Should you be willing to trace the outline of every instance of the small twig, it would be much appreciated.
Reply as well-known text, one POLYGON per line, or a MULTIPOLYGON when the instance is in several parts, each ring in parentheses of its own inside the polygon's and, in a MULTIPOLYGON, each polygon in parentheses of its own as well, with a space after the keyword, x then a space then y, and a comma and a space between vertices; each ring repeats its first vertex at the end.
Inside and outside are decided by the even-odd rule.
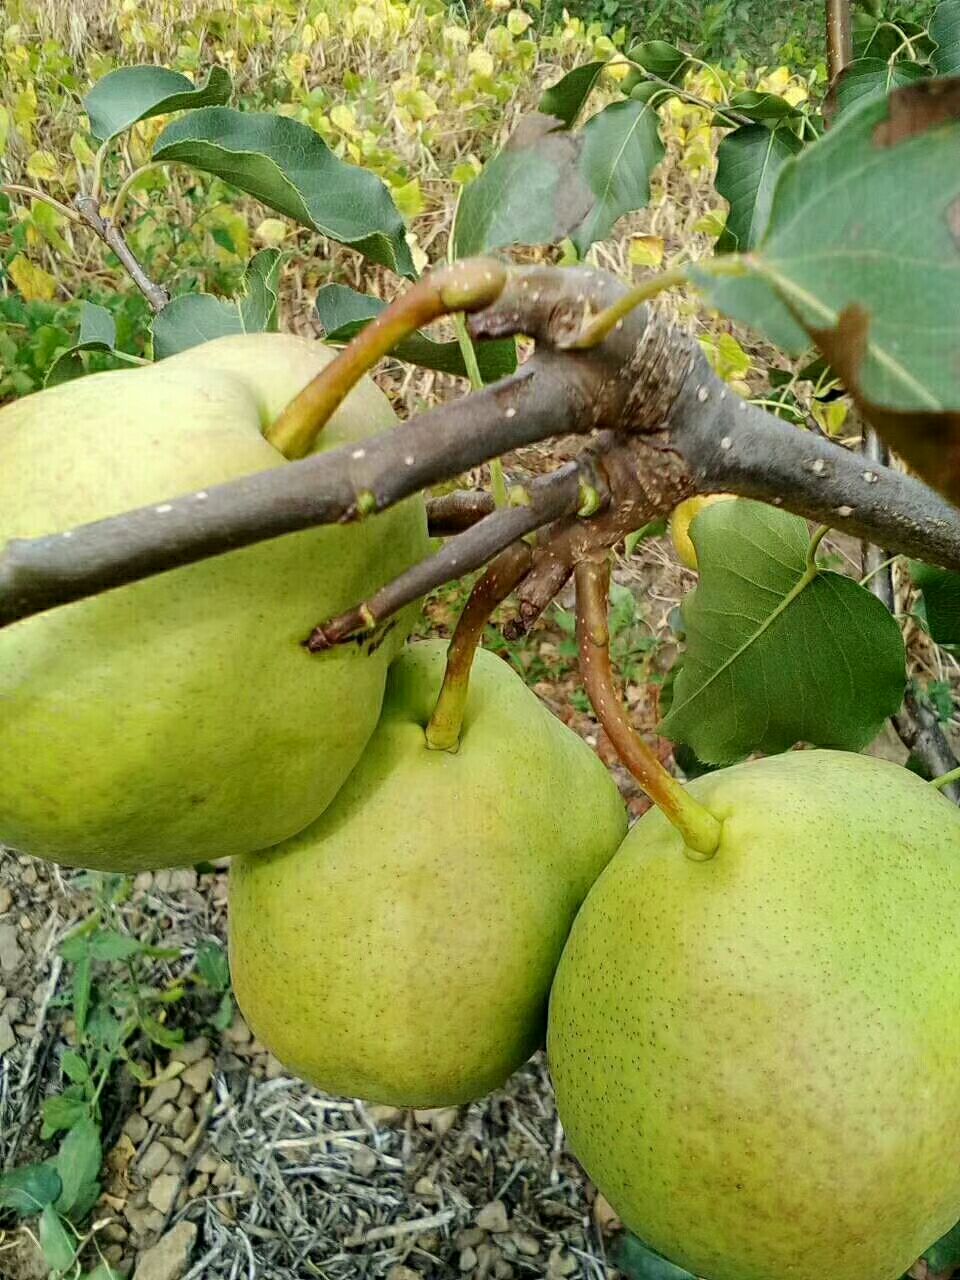
POLYGON ((524 541, 518 541, 509 546, 494 559, 474 586, 459 619, 448 647, 445 673, 438 698, 425 732, 427 746, 433 750, 455 751, 459 744, 464 713, 469 693, 470 676, 476 651, 482 639, 484 629, 496 607, 507 598, 529 569, 532 557, 531 549, 524 541))
POLYGON ((100 213, 98 200, 92 196, 82 194, 75 197, 74 203, 81 220, 94 231, 115 254, 155 313, 163 309, 170 301, 168 292, 150 279, 126 242, 122 234, 110 219, 103 218, 100 213))
POLYGON ((576 565, 577 611, 577 636, 581 671, 588 696, 600 722, 621 759, 647 794, 682 835, 687 855, 696 860, 707 860, 717 852, 721 833, 721 823, 670 774, 632 726, 616 686, 610 660, 607 609, 610 574, 609 556, 600 560, 582 560, 576 565))
POLYGON ((488 561, 518 539, 576 510, 579 500, 580 465, 574 462, 531 483, 526 504, 497 510, 448 542, 436 555, 421 562, 386 585, 370 599, 341 615, 320 624, 307 639, 306 646, 311 652, 322 652, 361 632, 372 630, 408 604, 422 597, 438 586, 484 566, 488 561))
POLYGON ((79 224, 82 220, 79 214, 73 209, 38 189, 19 184, 1 184, 0 193, 8 195, 20 195, 47 204, 73 223, 79 224))
POLYGON ((448 537, 471 527, 495 509, 494 497, 484 490, 459 490, 428 500, 426 506, 429 532, 431 537, 448 537))
POLYGON ((126 198, 133 184, 146 173, 165 167, 168 161, 151 161, 132 171, 122 183, 112 201, 111 206, 111 219, 114 224, 120 224, 121 215, 126 198))

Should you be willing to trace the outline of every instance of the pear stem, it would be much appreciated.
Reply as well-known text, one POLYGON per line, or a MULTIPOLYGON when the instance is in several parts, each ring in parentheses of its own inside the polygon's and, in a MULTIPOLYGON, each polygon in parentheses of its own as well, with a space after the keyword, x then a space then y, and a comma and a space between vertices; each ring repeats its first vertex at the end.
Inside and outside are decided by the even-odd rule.
POLYGON ((413 285, 359 332, 355 337, 287 406, 265 433, 266 439, 288 459, 300 459, 310 453, 324 425, 363 375, 405 338, 424 325, 452 312, 480 310, 499 297, 507 277, 506 269, 495 260, 479 258, 440 268, 413 285))
POLYGON ((427 746, 433 750, 457 751, 459 744, 473 661, 485 627, 493 611, 512 591, 531 568, 532 549, 524 542, 518 540, 499 554, 475 584, 460 617, 448 648, 446 668, 442 685, 433 713, 426 729, 427 746))
POLYGON ((677 266, 649 277, 627 292, 612 305, 601 311, 585 324, 578 335, 565 346, 572 350, 585 350, 597 346, 636 307, 669 289, 685 283, 687 279, 687 269, 683 266, 677 266))
POLYGON ((575 573, 577 600, 577 633, 581 672, 588 695, 599 720, 620 758, 646 793, 682 835, 687 856, 696 861, 706 861, 715 855, 720 841, 721 823, 671 775, 633 727, 617 690, 609 653, 608 600, 611 561, 606 556, 601 560, 582 560, 577 563, 575 573))
POLYGON ((938 790, 942 790, 951 784, 960 780, 960 766, 930 781, 930 785, 938 790))

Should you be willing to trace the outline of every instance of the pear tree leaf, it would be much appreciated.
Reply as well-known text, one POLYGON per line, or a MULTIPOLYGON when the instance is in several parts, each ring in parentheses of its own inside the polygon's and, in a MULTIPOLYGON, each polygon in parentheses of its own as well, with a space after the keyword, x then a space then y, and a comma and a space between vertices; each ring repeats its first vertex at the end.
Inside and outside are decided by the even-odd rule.
POLYGON ((41 1213, 39 1223, 39 1241, 44 1259, 53 1272, 60 1273, 68 1271, 73 1265, 77 1252, 77 1243, 68 1232, 55 1208, 48 1203, 41 1213))
POLYGON ((594 61, 575 68, 545 90, 539 102, 539 111, 545 115, 559 119, 566 128, 570 128, 574 123, 595 85, 606 63, 602 61, 594 61))
POLYGON ((761 124, 751 124, 739 128, 727 134, 721 142, 718 151, 718 165, 715 183, 716 189, 731 205, 724 229, 716 244, 717 253, 745 252, 753 247, 763 234, 769 216, 778 177, 786 161, 802 149, 802 144, 795 134, 786 129, 770 129, 761 124))
POLYGON ((936 46, 931 56, 935 70, 939 76, 960 75, 960 0, 942 0, 936 10, 930 26, 930 35, 936 46))
POLYGON ((618 1237, 611 1252, 614 1262, 627 1280, 693 1280, 692 1274, 678 1266, 647 1246, 637 1237, 629 1233, 625 1233, 618 1237))
MULTIPOLYGON (((649 74, 660 80, 679 85, 691 63, 690 58, 677 47, 663 40, 652 40, 633 45, 627 52, 626 57, 641 67, 649 74)), ((627 77, 623 83, 624 92, 630 93, 634 86, 627 77)))
POLYGON ((642 207, 649 198, 651 173, 664 154, 654 102, 629 99, 613 103, 588 119, 578 131, 567 130, 560 119, 537 113, 524 118, 502 149, 489 161, 477 178, 462 190, 453 233, 453 256, 458 259, 513 245, 556 244, 569 237, 582 257, 592 243, 607 236, 620 216, 642 207))
POLYGON ((116 328, 112 313, 107 308, 84 300, 81 306, 80 328, 77 341, 70 347, 60 352, 47 371, 44 380, 44 386, 52 386, 86 374, 86 367, 82 359, 82 352, 95 351, 111 354, 120 362, 131 363, 131 357, 116 348, 116 328))
POLYGON ((804 114, 801 108, 776 93, 750 90, 744 90, 733 94, 726 105, 730 110, 747 117, 754 123, 777 122, 798 118, 804 114))
POLYGON ((960 574, 913 560, 910 564, 911 581, 922 591, 923 609, 928 630, 935 643, 943 645, 960 645, 960 574))
POLYGON ((91 1193, 95 1198, 99 1191, 98 1179, 102 1162, 102 1150, 99 1126, 88 1114, 76 1123, 69 1131, 61 1144, 55 1163, 62 1185, 61 1194, 55 1205, 60 1213, 80 1218, 89 1209, 91 1193))
POLYGON ((279 270, 281 255, 277 249, 265 249, 256 254, 248 264, 243 283, 244 293, 228 302, 208 294, 185 294, 174 299, 155 316, 152 328, 155 359, 159 360, 218 337, 242 333, 275 331, 277 323, 279 270))
POLYGON ((832 85, 824 107, 825 115, 833 122, 862 102, 887 96, 893 89, 912 84, 929 77, 931 71, 921 63, 909 61, 890 61, 878 58, 862 58, 852 62, 843 69, 832 85))
POLYGON ((98 80, 84 100, 84 108, 89 118, 91 131, 98 140, 107 141, 142 120, 162 114, 224 104, 229 100, 232 89, 230 75, 221 67, 213 67, 205 84, 197 87, 184 75, 166 68, 153 66, 121 67, 98 80))
MULTIPOLYGON (((387 304, 380 299, 360 293, 345 285, 329 284, 319 291, 316 300, 316 313, 324 329, 325 341, 334 344, 344 344, 354 337, 367 323, 385 309, 387 304)), ((467 372, 459 345, 456 341, 436 341, 420 330, 398 343, 393 353, 398 358, 415 365, 465 377, 467 372)), ((516 367, 516 345, 514 339, 474 342, 481 375, 486 384, 513 372, 516 367)))
POLYGON ((899 626, 877 598, 851 579, 822 569, 806 574, 809 539, 806 521, 772 507, 743 499, 712 505, 695 517, 690 530, 700 568, 700 584, 686 598, 682 607, 685 649, 670 709, 660 728, 671 740, 687 744, 707 764, 730 764, 757 750, 772 755, 800 743, 857 751, 866 745, 901 704, 906 680, 904 646, 899 626))
POLYGON ((960 1221, 954 1227, 924 1252, 923 1256, 928 1264, 929 1272, 936 1274, 943 1274, 951 1272, 960 1265, 960 1221))
POLYGON ((38 1215, 46 1206, 55 1202, 61 1194, 62 1186, 60 1177, 56 1170, 47 1164, 33 1164, 20 1167, 0 1175, 0 1209, 10 1210, 22 1217, 38 1215))
POLYGON ((153 147, 153 160, 176 160, 217 176, 260 200, 269 207, 411 279, 417 274, 406 239, 405 223, 385 184, 372 172, 339 159, 310 127, 288 118, 266 112, 243 112, 220 106, 201 108, 169 123, 153 147))
POLYGON ((934 42, 919 23, 898 18, 895 22, 887 20, 891 15, 876 16, 858 11, 854 16, 853 31, 853 55, 855 60, 865 57, 879 58, 886 61, 901 55, 904 50, 904 37, 910 40, 914 58, 925 59, 933 52, 934 42))

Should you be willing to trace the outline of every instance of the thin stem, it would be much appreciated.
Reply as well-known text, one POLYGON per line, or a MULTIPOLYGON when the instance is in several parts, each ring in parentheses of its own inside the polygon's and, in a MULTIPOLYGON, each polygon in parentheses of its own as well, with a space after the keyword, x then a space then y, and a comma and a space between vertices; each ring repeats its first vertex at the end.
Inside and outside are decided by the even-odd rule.
POLYGON ((289 403, 265 434, 268 441, 288 459, 302 459, 311 451, 320 431, 360 378, 401 341, 422 326, 442 316, 457 311, 481 309, 498 297, 507 279, 504 267, 493 259, 476 259, 439 269, 416 283, 359 332, 331 363, 289 403))
MULTIPOLYGON (((464 312, 458 312, 453 316, 458 342, 472 389, 479 390, 483 388, 484 384, 479 365, 476 351, 468 330, 464 312)), ((507 505, 508 499, 502 461, 499 457, 490 462, 491 485, 495 506, 502 507, 507 505)))
POLYGON ((610 574, 609 557, 599 560, 580 560, 575 569, 577 599, 577 635, 581 670, 587 693, 600 722, 621 759, 644 790, 681 834, 687 855, 693 860, 706 861, 717 852, 721 835, 721 823, 672 776, 632 726, 617 691, 610 660, 607 609, 610 574))
POLYGON ((960 765, 958 767, 939 777, 932 780, 929 784, 936 789, 941 790, 955 782, 960 781, 960 765))
POLYGON ((427 748, 454 752, 458 749, 464 713, 469 693, 469 684, 473 661, 485 627, 496 607, 508 596, 529 570, 533 554, 527 544, 521 541, 513 544, 497 556, 474 586, 462 612, 448 649, 444 678, 434 710, 426 729, 427 748))
POLYGON ((850 0, 826 0, 826 15, 828 66, 829 79, 831 83, 853 59, 852 17, 850 0))
POLYGON ((102 181, 102 171, 105 158, 113 139, 108 139, 101 144, 96 153, 89 197, 99 205, 102 181))
POLYGON ((626 293, 613 304, 600 312, 584 325, 579 334, 566 345, 567 350, 585 350, 596 346, 606 338, 629 313, 645 302, 665 291, 687 282, 687 266, 675 266, 663 272, 650 276, 626 293))
POLYGON ((82 220, 76 211, 40 190, 20 184, 1 184, 0 193, 8 195, 20 195, 37 200, 50 206, 71 222, 79 224, 82 220))
POLYGON ((816 561, 817 552, 823 540, 830 531, 830 526, 819 526, 811 537, 806 554, 806 574, 816 575, 819 571, 816 561))
POLYGON ((155 314, 169 303, 169 293, 151 280, 133 253, 120 231, 109 219, 105 219, 100 215, 98 198, 87 195, 77 195, 74 202, 82 222, 91 228, 116 255, 137 287, 146 298, 155 314))
POLYGON ((122 183, 113 200, 111 210, 111 219, 115 224, 119 223, 121 212, 127 196, 133 184, 146 173, 165 167, 166 161, 150 162, 133 171, 122 183))
POLYGON ((659 86, 671 94, 689 103, 725 117, 732 125, 739 126, 752 124, 750 117, 730 109, 724 103, 713 103, 651 72, 641 64, 624 55, 624 60, 645 75, 648 81, 659 86))

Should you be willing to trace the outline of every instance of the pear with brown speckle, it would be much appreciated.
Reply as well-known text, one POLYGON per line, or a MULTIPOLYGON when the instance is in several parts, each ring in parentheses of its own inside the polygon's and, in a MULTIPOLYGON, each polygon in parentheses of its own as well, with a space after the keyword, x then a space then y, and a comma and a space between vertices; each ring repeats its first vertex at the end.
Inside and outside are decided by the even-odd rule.
POLYGON ((641 819, 591 891, 573 926, 552 990, 547 1048, 561 1116, 574 1152, 627 1225, 654 1249, 707 1280, 895 1280, 960 1217, 960 811, 913 773, 878 759, 830 751, 801 751, 731 768, 696 780, 689 789, 723 822, 720 848, 709 862, 690 860, 675 829, 655 809, 641 819))

